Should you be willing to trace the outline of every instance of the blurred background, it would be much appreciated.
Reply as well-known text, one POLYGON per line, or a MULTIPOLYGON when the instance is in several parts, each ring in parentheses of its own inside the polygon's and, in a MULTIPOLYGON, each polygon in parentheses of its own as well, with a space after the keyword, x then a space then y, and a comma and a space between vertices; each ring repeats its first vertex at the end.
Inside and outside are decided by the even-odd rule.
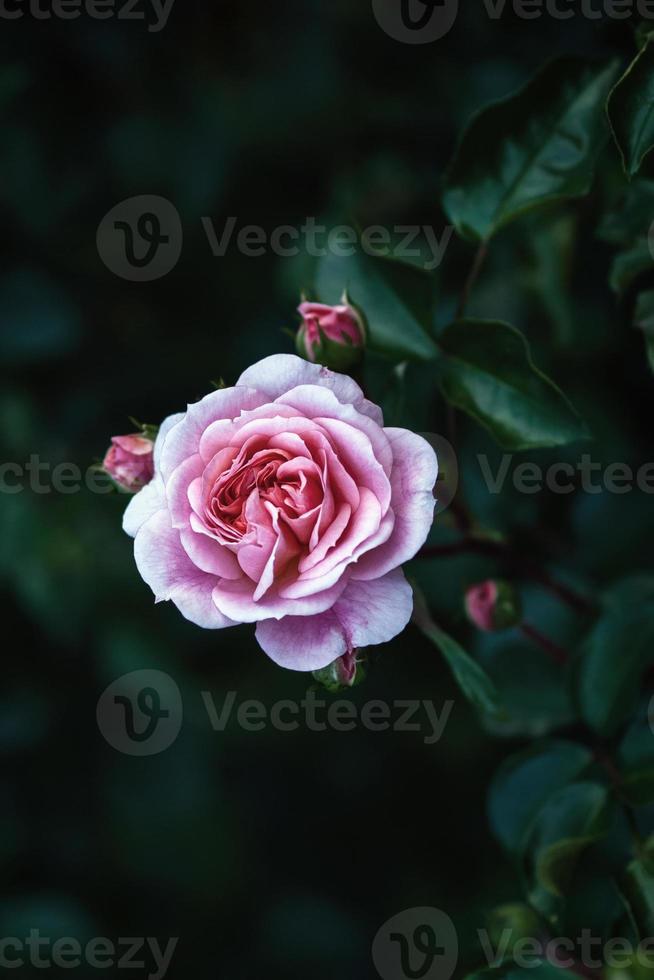
MULTIPOLYGON (((155 606, 133 563, 132 543, 120 530, 125 497, 89 492, 39 492, 28 486, 0 494, 0 576, 6 639, 0 705, 0 936, 133 936, 180 937, 168 976, 330 980, 375 976, 369 947, 385 920, 410 906, 437 906, 454 918, 459 934, 462 972, 480 961, 474 934, 491 906, 517 897, 520 884, 488 831, 484 800, 492 771, 530 735, 564 729, 573 715, 568 693, 548 657, 517 634, 479 641, 463 618, 464 587, 495 570, 490 558, 424 562, 415 571, 442 623, 485 662, 513 709, 512 723, 489 732, 461 697, 437 651, 412 628, 375 655, 366 683, 347 696, 357 702, 417 698, 456 702, 441 742, 427 746, 423 733, 245 732, 232 720, 224 732, 213 732, 200 693, 209 690, 219 708, 229 691, 242 700, 302 699, 313 680, 275 667, 258 649, 250 626, 213 634, 190 626, 170 605, 155 606), (178 683, 184 702, 184 728, 171 748, 147 759, 122 755, 107 744, 96 724, 97 698, 117 677, 140 668, 164 670, 178 683)), ((554 54, 631 55, 634 25, 628 21, 489 18, 481 3, 467 4, 447 37, 425 46, 404 45, 383 33, 368 2, 177 0, 163 30, 148 31, 148 21, 36 19, 3 20, 0 35, 0 221, 0 435, 3 461, 76 464, 82 471, 103 456, 111 435, 133 430, 129 416, 155 424, 267 354, 293 349, 282 328, 295 329, 300 290, 312 288, 311 257, 246 256, 231 244, 222 258, 213 256, 202 220, 210 216, 219 234, 229 216, 268 229, 306 221, 433 225, 439 237, 448 221, 438 205, 442 175, 466 120, 480 106, 513 90, 554 54), (154 282, 131 282, 111 272, 98 253, 95 234, 104 215, 125 199, 145 194, 165 197, 181 215, 184 248, 176 268, 154 282)), ((496 239, 471 310, 510 319, 529 335, 536 356, 592 424, 594 460, 642 465, 651 453, 651 382, 639 337, 605 283, 613 249, 597 237, 597 197, 519 223, 496 239)), ((518 495, 510 488, 492 497, 481 479, 475 453, 488 452, 495 472, 501 455, 480 429, 461 421, 459 459, 468 500, 486 526, 514 533, 528 551, 590 590, 646 563, 653 536, 650 497, 518 495)), ((445 412, 424 367, 410 367, 401 421, 423 431, 444 432, 445 412)), ((451 317, 472 250, 452 238, 438 272, 436 327, 451 317)), ((525 591, 529 618, 563 644, 576 638, 574 617, 541 590, 525 591)), ((577 447, 526 455, 541 464, 581 456, 577 447)), ((445 518, 432 540, 446 543, 453 534, 445 518)))

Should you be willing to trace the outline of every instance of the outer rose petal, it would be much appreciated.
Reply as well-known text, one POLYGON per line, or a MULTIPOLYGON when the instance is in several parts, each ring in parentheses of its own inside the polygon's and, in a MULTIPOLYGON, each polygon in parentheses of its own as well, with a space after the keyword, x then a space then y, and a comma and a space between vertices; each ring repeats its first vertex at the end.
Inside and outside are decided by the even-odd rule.
POLYGON ((292 670, 305 671, 321 669, 350 650, 389 641, 403 630, 409 622, 413 607, 412 591, 401 570, 397 569, 380 579, 367 583, 350 581, 345 591, 332 608, 320 615, 309 617, 288 616, 281 620, 266 620, 257 624, 256 637, 264 652, 279 665, 292 670))
POLYGON ((160 469, 165 480, 182 461, 198 452, 201 437, 209 425, 219 419, 234 419, 239 417, 241 413, 258 407, 265 403, 267 399, 262 395, 246 387, 234 387, 214 391, 198 402, 188 406, 187 411, 180 422, 172 427, 167 433, 160 456, 160 469))
POLYGON ((165 491, 161 477, 157 474, 150 482, 132 497, 123 515, 123 529, 130 537, 134 538, 144 523, 165 506, 165 491))
POLYGON ((167 417, 160 425, 158 434, 156 439, 153 453, 155 472, 159 472, 159 468, 161 455, 166 438, 170 430, 184 418, 184 413, 178 413, 167 417))
POLYGON ((172 528, 167 510, 160 510, 143 525, 136 536, 134 552, 139 573, 155 594, 157 601, 172 600, 185 618, 199 626, 209 629, 219 629, 236 624, 219 612, 212 599, 212 593, 217 581, 215 576, 200 571, 191 561, 182 547, 178 531, 172 528))
POLYGON ((358 581, 365 581, 378 578, 414 557, 425 541, 432 525, 435 502, 433 491, 438 473, 438 465, 435 452, 425 439, 407 430, 388 427, 385 431, 391 441, 394 455, 394 464, 391 476, 392 494, 391 505, 395 514, 395 524, 392 535, 387 542, 364 556, 353 569, 352 578, 358 581))
POLYGON ((237 385, 245 385, 264 393, 272 400, 301 385, 315 385, 331 389, 341 403, 354 405, 357 410, 371 418, 381 426, 383 425, 383 416, 380 408, 365 398, 361 389, 350 377, 333 372, 317 364, 310 363, 294 355, 276 354, 263 359, 246 370, 238 380, 237 385))

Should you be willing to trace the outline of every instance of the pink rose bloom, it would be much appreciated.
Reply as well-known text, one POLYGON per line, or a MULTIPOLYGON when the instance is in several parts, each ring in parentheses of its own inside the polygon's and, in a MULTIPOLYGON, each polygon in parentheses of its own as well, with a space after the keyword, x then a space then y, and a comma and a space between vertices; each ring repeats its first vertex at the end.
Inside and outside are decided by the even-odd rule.
POLYGON ((153 441, 139 434, 112 437, 112 444, 106 454, 102 465, 104 470, 109 474, 116 483, 129 492, 136 493, 150 481, 154 475, 153 454, 153 441))
POLYGON ((125 512, 123 529, 134 538, 137 568, 159 601, 171 599, 186 618, 204 628, 219 629, 242 623, 257 623, 256 636, 264 651, 278 664, 299 671, 319 670, 353 649, 386 642, 405 629, 412 612, 413 594, 399 566, 417 554, 432 524, 437 463, 433 449, 424 439, 404 429, 384 428, 382 414, 351 379, 290 355, 273 355, 248 368, 233 388, 218 390, 164 422, 155 445, 155 478, 131 501, 125 512))
POLYGON ((365 342, 365 331, 361 317, 351 305, 345 303, 335 306, 311 302, 304 302, 297 308, 303 319, 297 337, 296 346, 299 354, 311 361, 318 362, 329 356, 337 362, 339 367, 346 368, 360 358, 365 342))

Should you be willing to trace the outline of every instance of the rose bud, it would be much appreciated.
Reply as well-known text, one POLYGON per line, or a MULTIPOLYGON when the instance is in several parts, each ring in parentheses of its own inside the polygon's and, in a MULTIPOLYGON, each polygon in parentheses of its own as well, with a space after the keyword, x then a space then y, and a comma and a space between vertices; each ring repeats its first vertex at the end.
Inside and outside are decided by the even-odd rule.
POLYGON ((138 433, 127 435, 112 437, 112 444, 107 452, 103 461, 102 467, 119 487, 131 493, 136 493, 151 480, 154 474, 153 453, 154 444, 152 440, 144 435, 138 433))
POLYGON ((488 580, 470 587, 467 591, 465 598, 466 612, 471 622, 479 629, 485 632, 494 632, 510 628, 519 624, 522 618, 522 613, 520 599, 512 586, 508 582, 502 581, 488 580))
POLYGON ((345 654, 321 670, 313 671, 313 676, 328 692, 335 693, 345 688, 351 688, 359 684, 364 678, 365 674, 362 660, 357 658, 357 652, 353 651, 345 654))
POLYGON ((303 319, 296 337, 296 350, 305 359, 341 371, 351 368, 361 359, 365 343, 365 327, 361 316, 349 303, 344 295, 341 305, 333 306, 305 301, 297 308, 303 319))

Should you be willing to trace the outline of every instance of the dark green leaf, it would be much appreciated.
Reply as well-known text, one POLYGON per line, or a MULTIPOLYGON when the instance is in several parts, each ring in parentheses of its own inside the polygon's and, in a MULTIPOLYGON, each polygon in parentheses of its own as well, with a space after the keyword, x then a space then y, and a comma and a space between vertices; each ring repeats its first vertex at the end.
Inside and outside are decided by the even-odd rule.
POLYGON ((445 355, 442 362, 441 387, 446 398, 485 426, 505 449, 512 450, 558 446, 588 437, 587 429, 556 385, 537 369, 533 362, 527 341, 520 332, 508 324, 497 321, 463 320, 454 323, 441 334, 439 342, 445 355))
POLYGON ((621 793, 635 806, 654 803, 654 731, 652 727, 652 719, 647 705, 644 705, 622 739, 616 758, 616 762, 622 776, 620 787, 621 793))
POLYGON ((491 680, 478 663, 470 657, 456 641, 446 633, 433 621, 424 598, 414 582, 414 605, 413 622, 438 648, 447 662, 457 683, 465 697, 479 710, 493 715, 501 713, 501 707, 498 694, 491 680))
POLYGON ((353 256, 344 258, 331 254, 320 261, 317 272, 316 287, 320 301, 328 303, 338 303, 346 290, 349 298, 365 315, 369 332, 368 343, 372 350, 395 358, 429 360, 437 355, 437 347, 427 332, 430 322, 433 286, 433 279, 428 273, 411 265, 384 257, 369 255, 361 247, 353 256))
POLYGON ((492 829, 496 837, 508 852, 518 856, 522 855, 529 839, 536 818, 541 808, 552 795, 580 776, 592 761, 591 753, 583 747, 563 740, 551 740, 530 748, 506 761, 493 780, 489 796, 489 815, 492 829))
POLYGON ((624 294, 636 281, 643 273, 654 271, 654 261, 647 241, 641 239, 631 247, 617 255, 612 262, 609 280, 611 288, 618 294, 624 294))
POLYGON ((550 64, 516 94, 484 109, 471 123, 463 138, 446 178, 443 202, 447 213, 461 235, 473 241, 486 241, 503 226, 524 212, 552 201, 586 194, 591 187, 596 156, 607 138, 603 105, 617 69, 614 65, 598 68, 573 59, 563 59, 550 64))
POLYGON ((624 169, 627 176, 631 178, 638 172, 644 158, 654 148, 654 45, 648 41, 612 90, 607 103, 607 111, 612 131, 621 154, 624 169))
POLYGON ((577 860, 584 849, 607 834, 610 826, 610 811, 607 787, 591 782, 583 782, 566 786, 550 797, 537 816, 530 845, 534 855, 536 877, 539 884, 554 896, 561 896, 567 891, 571 875, 577 860))
POLYGON ((616 245, 632 246, 637 240, 647 239, 654 215, 654 181, 639 179, 629 184, 620 198, 606 213, 601 220, 598 230, 599 238, 616 245))
POLYGON ((578 670, 578 698, 582 717, 595 731, 607 738, 615 734, 635 705, 643 672, 654 659, 654 579, 634 578, 625 581, 606 594, 601 615, 584 642, 578 670))

